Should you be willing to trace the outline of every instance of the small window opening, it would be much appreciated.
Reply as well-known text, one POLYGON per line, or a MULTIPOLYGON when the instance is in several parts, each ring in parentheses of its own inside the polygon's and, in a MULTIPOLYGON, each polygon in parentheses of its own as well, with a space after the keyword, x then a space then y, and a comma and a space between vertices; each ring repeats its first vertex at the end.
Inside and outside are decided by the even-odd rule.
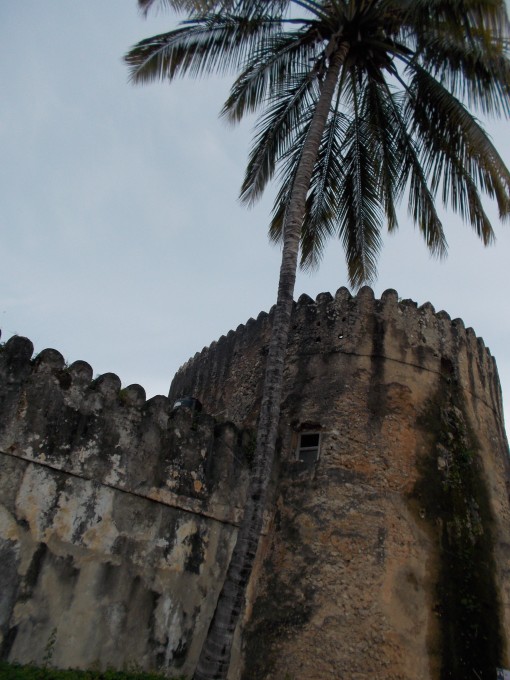
POLYGON ((320 433, 303 433, 299 435, 299 440, 297 452, 297 459, 306 463, 313 463, 318 460, 320 447, 320 433))

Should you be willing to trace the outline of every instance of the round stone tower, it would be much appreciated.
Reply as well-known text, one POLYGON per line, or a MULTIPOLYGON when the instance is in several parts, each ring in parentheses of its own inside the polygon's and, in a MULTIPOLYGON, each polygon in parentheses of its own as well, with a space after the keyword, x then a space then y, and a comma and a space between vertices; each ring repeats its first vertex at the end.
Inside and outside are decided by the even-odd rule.
MULTIPOLYGON (((244 680, 271 678, 305 680, 380 678, 386 680, 495 679, 496 667, 510 667, 510 473, 500 388, 494 358, 474 331, 427 304, 420 307, 389 290, 377 301, 369 288, 362 288, 355 298, 343 287, 335 296, 320 294, 315 302, 303 295, 295 305, 287 354, 278 456, 271 519, 261 547, 257 583, 249 597, 243 639, 245 660, 244 680)), ((178 371, 169 396, 197 396, 209 413, 242 426, 255 426, 272 316, 263 313, 202 351, 178 371)))

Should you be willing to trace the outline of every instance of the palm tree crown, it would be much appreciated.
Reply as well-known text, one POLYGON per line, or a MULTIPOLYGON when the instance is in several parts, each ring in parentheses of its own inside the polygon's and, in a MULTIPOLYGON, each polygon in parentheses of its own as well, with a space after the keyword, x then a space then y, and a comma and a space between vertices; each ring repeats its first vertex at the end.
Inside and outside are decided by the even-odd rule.
POLYGON ((239 73, 221 113, 235 123, 247 113, 262 110, 241 191, 242 201, 254 203, 277 171, 280 182, 270 229, 271 239, 281 240, 290 194, 326 74, 336 55, 341 62, 311 178, 300 237, 302 267, 317 265, 328 237, 335 235, 342 240, 353 285, 374 279, 383 226, 391 231, 397 228, 396 205, 405 194, 410 214, 432 252, 440 256, 446 252, 445 234, 434 201, 436 195, 471 224, 485 245, 493 240, 493 229, 481 203, 480 191, 495 199, 502 219, 510 212, 510 176, 495 148, 468 106, 485 114, 510 114, 510 71, 507 53, 508 22, 503 1, 377 0, 339 0, 328 2, 304 0, 196 2, 169 0, 139 0, 145 11, 158 4, 191 10, 190 18, 175 30, 140 42, 127 56, 134 82, 229 72, 239 73))

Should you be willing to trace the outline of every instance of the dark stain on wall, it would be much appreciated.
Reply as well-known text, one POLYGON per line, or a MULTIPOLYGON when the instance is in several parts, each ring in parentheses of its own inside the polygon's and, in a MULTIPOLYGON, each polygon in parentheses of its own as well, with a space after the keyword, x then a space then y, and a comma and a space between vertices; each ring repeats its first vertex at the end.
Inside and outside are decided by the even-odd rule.
POLYGON ((429 526, 436 543, 439 557, 435 609, 441 633, 441 680, 463 680, 474 677, 484 680, 494 680, 496 667, 502 665, 503 648, 501 616, 496 584, 496 572, 492 529, 494 521, 476 437, 467 424, 461 393, 450 378, 450 384, 443 383, 436 400, 432 402, 418 424, 430 433, 430 452, 420 460, 421 476, 416 485, 411 499, 429 526))
POLYGON ((46 543, 40 543, 34 552, 23 581, 23 585, 20 600, 24 601, 30 598, 37 583, 48 551, 46 543))
POLYGON ((11 638, 14 633, 9 637, 9 622, 13 608, 16 602, 20 585, 20 578, 18 574, 19 560, 19 556, 15 542, 0 538, 0 630, 4 638, 1 653, 1 658, 4 658, 4 654, 8 654, 12 642, 11 638))
MULTIPOLYGON (((314 588, 310 574, 314 572, 317 557, 313 549, 304 541, 300 530, 298 516, 308 491, 313 494, 314 485, 309 479, 297 477, 288 485, 281 504, 293 510, 277 510, 274 521, 273 548, 270 555, 265 561, 263 570, 266 575, 264 592, 257 596, 253 607, 253 611, 244 633, 245 647, 248 651, 248 656, 241 680, 260 680, 271 676, 278 654, 278 643, 299 634, 299 630, 309 622, 314 612, 314 588), (290 577, 282 578, 278 563, 278 546, 284 546, 293 556, 290 577)), ((318 521, 322 518, 315 517, 318 521)))

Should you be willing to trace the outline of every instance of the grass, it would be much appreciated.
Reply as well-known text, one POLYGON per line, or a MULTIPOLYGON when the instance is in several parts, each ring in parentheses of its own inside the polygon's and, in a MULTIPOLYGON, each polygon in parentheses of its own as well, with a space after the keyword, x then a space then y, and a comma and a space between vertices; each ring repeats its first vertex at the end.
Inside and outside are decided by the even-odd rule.
MULTIPOLYGON (((0 661, 0 680, 172 680, 161 674, 157 673, 152 673, 139 670, 123 671, 118 671, 110 669, 104 671, 94 670, 77 670, 73 669, 61 670, 50 668, 45 668, 29 665, 10 664, 6 662, 0 661)), ((184 680, 183 676, 180 678, 173 678, 173 680, 184 680)))

